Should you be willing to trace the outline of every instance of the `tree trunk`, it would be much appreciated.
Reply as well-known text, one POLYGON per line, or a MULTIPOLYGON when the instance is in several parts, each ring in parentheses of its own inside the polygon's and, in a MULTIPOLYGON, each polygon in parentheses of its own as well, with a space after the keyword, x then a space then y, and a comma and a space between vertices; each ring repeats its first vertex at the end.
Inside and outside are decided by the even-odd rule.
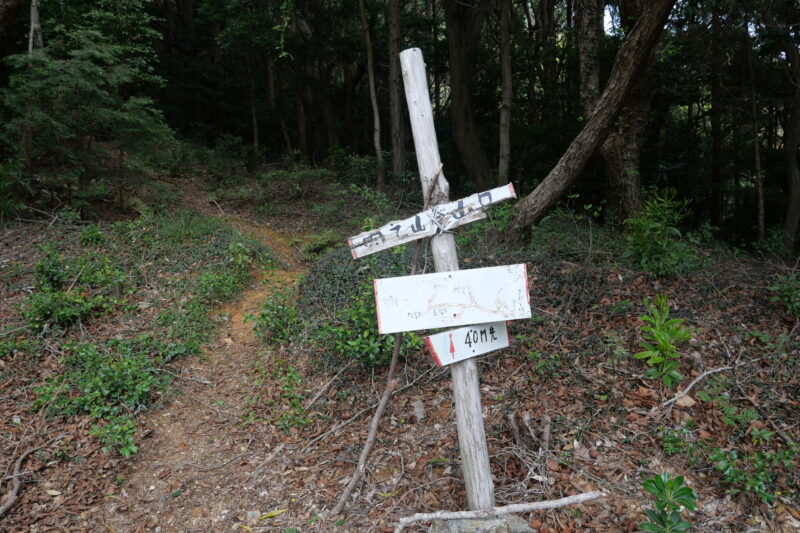
POLYGON ((516 204, 515 227, 522 231, 539 221, 575 181, 596 149, 605 139, 610 128, 619 114, 641 66, 648 58, 663 29, 675 0, 651 0, 636 25, 628 36, 617 54, 608 83, 592 113, 588 118, 584 127, 572 142, 565 153, 539 186, 530 194, 516 204))
POLYGON ((800 147, 800 52, 792 40, 785 39, 785 51, 790 68, 791 81, 794 89, 792 102, 784 127, 784 137, 783 141, 784 155, 789 192, 784 228, 785 234, 785 247, 786 251, 792 251, 800 223, 800 166, 798 162, 798 151, 800 147))
POLYGON ((248 67, 248 93, 251 118, 253 150, 254 155, 258 157, 260 149, 259 129, 258 122, 257 104, 255 83, 252 72, 248 67))
POLYGON ((34 49, 40 48, 44 48, 41 21, 40 23, 39 8, 39 0, 31 0, 30 11, 30 26, 28 48, 28 54, 32 53, 34 49))
MULTIPOLYGON (((648 56, 640 68, 627 97, 626 102, 614 127, 600 149, 608 173, 609 185, 608 220, 613 223, 620 224, 639 210, 641 204, 639 159, 652 97, 652 56, 648 56)), ((627 35, 635 22, 642 14, 642 0, 622 0, 619 6, 622 26, 627 35)))
POLYGON ((359 0, 359 10, 362 26, 367 58, 367 72, 368 76, 370 100, 372 109, 373 123, 373 144, 376 156, 378 169, 377 176, 377 188, 380 192, 385 186, 385 169, 381 144, 381 129, 380 118, 375 85, 374 66, 374 62, 372 45, 368 22, 366 16, 364 0, 359 0))
POLYGON ((579 95, 583 111, 584 121, 593 112, 600 96, 599 65, 600 36, 603 31, 602 25, 603 21, 603 10, 604 4, 603 0, 578 0, 576 17, 576 21, 579 29, 578 48, 580 75, 579 95))
POLYGON ((483 12, 485 0, 480 0, 480 10, 459 0, 443 0, 445 14, 449 53, 450 81, 450 111, 454 140, 470 180, 479 189, 489 188, 490 182, 490 166, 488 157, 481 142, 472 107, 471 96, 472 89, 471 82, 472 56, 480 37, 484 16, 483 12))
POLYGON ((511 0, 501 0, 500 7, 500 42, 501 62, 502 94, 500 110, 499 137, 498 178, 497 185, 503 185, 509 182, 510 152, 510 133, 511 113, 513 97, 510 40, 510 21, 512 6, 511 0))
POLYGON ((714 3, 712 7, 711 40, 711 107, 710 114, 712 147, 711 198, 710 214, 713 226, 720 227, 723 217, 723 209, 724 201, 722 167, 722 121, 721 96, 721 56, 720 25, 720 8, 714 3))
POLYGON ((753 64, 753 44, 749 34, 748 23, 746 18, 743 30, 743 45, 747 60, 748 75, 750 88, 751 111, 753 124, 752 129, 754 166, 756 186, 757 237, 758 242, 765 240, 766 236, 764 202, 764 188, 760 149, 760 133, 757 93, 755 86, 755 80, 753 64))
POLYGON ((401 14, 404 0, 389 0, 388 10, 389 40, 389 93, 391 132, 392 158, 392 176, 401 176, 405 171, 406 152, 405 147, 406 129, 404 115, 402 77, 399 56, 402 42, 401 25, 401 14))

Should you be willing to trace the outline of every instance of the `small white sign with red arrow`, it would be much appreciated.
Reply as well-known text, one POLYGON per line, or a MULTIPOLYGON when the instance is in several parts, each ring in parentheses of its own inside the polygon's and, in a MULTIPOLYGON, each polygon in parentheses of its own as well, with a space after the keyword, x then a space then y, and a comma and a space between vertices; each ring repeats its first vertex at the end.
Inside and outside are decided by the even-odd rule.
POLYGON ((510 346, 506 322, 494 322, 464 327, 429 336, 424 339, 427 347, 437 365, 441 367, 466 359, 510 346))

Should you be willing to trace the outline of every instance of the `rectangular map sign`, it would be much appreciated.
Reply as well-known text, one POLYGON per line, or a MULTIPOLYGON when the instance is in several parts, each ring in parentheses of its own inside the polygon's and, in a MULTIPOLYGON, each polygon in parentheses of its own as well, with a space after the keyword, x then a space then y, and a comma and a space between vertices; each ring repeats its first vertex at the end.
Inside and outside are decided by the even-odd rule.
POLYGON ((438 205, 405 220, 391 222, 375 230, 367 231, 350 238, 348 242, 353 258, 360 258, 373 253, 422 238, 435 235, 438 230, 446 230, 487 217, 482 208, 517 196, 510 182, 509 184, 484 192, 474 194, 466 198, 445 204, 438 205))
POLYGON ((531 317, 526 268, 525 264, 511 265, 380 279, 374 280, 379 331, 383 334, 407 331, 467 325, 526 318, 531 317))
POLYGON ((427 347, 437 365, 441 367, 456 362, 510 346, 507 328, 507 323, 503 321, 469 326, 429 336, 424 339, 427 347))

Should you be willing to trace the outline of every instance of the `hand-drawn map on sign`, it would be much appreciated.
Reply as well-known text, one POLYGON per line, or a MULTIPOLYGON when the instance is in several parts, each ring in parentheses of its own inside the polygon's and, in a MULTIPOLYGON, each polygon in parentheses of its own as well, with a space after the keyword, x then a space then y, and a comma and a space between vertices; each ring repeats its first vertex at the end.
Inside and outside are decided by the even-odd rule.
POLYGON ((517 196, 511 183, 482 193, 476 193, 466 198, 445 204, 440 204, 405 220, 390 222, 378 229, 364 232, 349 239, 349 244, 353 258, 360 258, 373 253, 422 238, 433 236, 440 229, 446 231, 458 226, 487 217, 482 208, 517 196))
POLYGON ((525 264, 511 265, 380 279, 374 280, 379 330, 382 334, 416 330, 467 325, 526 318, 531 316, 525 264))
POLYGON ((504 348, 509 346, 509 340, 506 322, 495 322, 464 327, 429 336, 424 339, 427 347, 438 366, 442 366, 504 348))

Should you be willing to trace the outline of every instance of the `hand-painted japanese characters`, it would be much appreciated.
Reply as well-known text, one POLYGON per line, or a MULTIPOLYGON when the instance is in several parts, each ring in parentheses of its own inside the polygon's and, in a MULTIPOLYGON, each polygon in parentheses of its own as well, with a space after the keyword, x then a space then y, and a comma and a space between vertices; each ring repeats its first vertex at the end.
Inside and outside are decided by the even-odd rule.
POLYGON ((466 198, 445 204, 437 205, 410 218, 399 221, 393 221, 375 230, 367 231, 350 238, 349 243, 353 258, 360 258, 373 253, 422 238, 433 236, 440 230, 447 231, 458 226, 487 217, 483 208, 517 196, 511 183, 482 193, 476 193, 466 198))
POLYGON ((380 279, 374 280, 379 330, 382 334, 416 330, 467 325, 526 318, 531 316, 526 268, 525 264, 517 264, 483 268, 380 279))
POLYGON ((425 337, 425 343, 431 355, 438 366, 443 366, 510 346, 506 322, 489 323, 469 326, 425 337))

